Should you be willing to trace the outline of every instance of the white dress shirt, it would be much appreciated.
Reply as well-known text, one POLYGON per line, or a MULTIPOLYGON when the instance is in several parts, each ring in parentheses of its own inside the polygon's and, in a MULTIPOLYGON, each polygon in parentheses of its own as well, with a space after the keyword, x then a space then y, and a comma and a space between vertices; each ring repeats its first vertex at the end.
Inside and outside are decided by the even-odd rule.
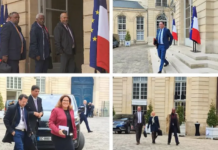
POLYGON ((141 112, 137 112, 138 114, 138 123, 141 123, 141 112))
MULTIPOLYGON (((23 114, 22 113, 21 107, 19 107, 20 111, 20 120, 18 126, 17 124, 17 128, 16 126, 15 129, 22 130, 26 129, 25 128, 25 124, 24 121, 22 121, 23 114)), ((25 108, 24 111, 25 113, 25 108)))
POLYGON ((87 109, 86 105, 84 105, 85 108, 84 113, 86 116, 87 110, 87 109))
POLYGON ((37 97, 35 98, 32 96, 36 109, 38 112, 38 110, 37 97))
POLYGON ((158 44, 164 44, 163 41, 163 36, 164 28, 162 29, 160 29, 158 39, 158 41, 160 36, 160 41, 157 42, 161 42, 158 44))

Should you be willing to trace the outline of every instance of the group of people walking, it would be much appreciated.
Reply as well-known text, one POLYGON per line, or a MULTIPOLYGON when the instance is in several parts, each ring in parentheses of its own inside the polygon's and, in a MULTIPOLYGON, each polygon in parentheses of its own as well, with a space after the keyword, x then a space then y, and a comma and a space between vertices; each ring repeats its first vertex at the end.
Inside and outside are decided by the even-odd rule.
MULTIPOLYGON (((1 42, 0 43, 0 61, 7 63, 11 68, 11 73, 19 73, 19 60, 25 60, 27 52, 26 47, 26 41, 22 33, 19 23, 20 15, 16 12, 10 13, 6 23, 2 27, 0 35, 1 42)), ((52 69, 52 63, 51 48, 50 35, 49 31, 45 25, 45 18, 44 14, 40 13, 36 15, 36 21, 32 24, 30 32, 29 57, 35 61, 35 73, 47 73, 48 69, 52 69)), ((60 13, 60 22, 56 26, 54 30, 54 37, 56 50, 56 54, 60 56, 60 73, 72 73, 76 72, 76 66, 74 60, 74 56, 76 52, 76 48, 74 35, 71 27, 68 22, 68 17, 67 13, 60 13)))
MULTIPOLYGON (((167 123, 168 141, 168 145, 170 145, 171 141, 172 133, 174 134, 176 145, 179 145, 179 141, 178 138, 177 133, 180 133, 179 117, 175 110, 176 109, 172 109, 172 113, 167 116, 167 123)), ((137 111, 133 116, 133 124, 135 128, 136 134, 136 145, 139 145, 140 143, 140 142, 142 131, 143 128, 145 131, 146 126, 146 122, 145 119, 144 114, 145 113, 141 112, 141 107, 139 106, 137 107, 137 111)), ((158 136, 158 133, 160 129, 160 125, 159 121, 158 116, 156 116, 154 111, 152 111, 148 123, 147 128, 148 130, 150 126, 151 135, 152 139, 152 143, 155 144, 158 136)))
MULTIPOLYGON (((37 85, 33 85, 31 89, 31 95, 29 96, 22 94, 18 97, 18 101, 16 104, 9 106, 7 110, 3 120, 6 127, 6 133, 2 141, 8 143, 15 142, 14 150, 37 150, 36 137, 38 130, 40 120, 43 115, 42 99, 38 96, 40 89, 37 85)), ((77 139, 77 129, 75 124, 74 113, 73 108, 71 104, 72 102, 70 96, 66 95, 62 95, 58 101, 56 107, 52 110, 51 115, 49 121, 49 128, 51 129, 52 139, 56 150, 74 150, 74 145, 72 141, 75 139, 77 139), (60 124, 62 126, 68 127, 68 132, 59 128, 60 124), (73 140, 70 135, 71 132, 73 135, 73 140)), ((89 133, 92 132, 89 127, 86 115, 86 110, 80 113, 80 123, 85 122, 89 133)), ((85 100, 83 105, 87 108, 85 100)))

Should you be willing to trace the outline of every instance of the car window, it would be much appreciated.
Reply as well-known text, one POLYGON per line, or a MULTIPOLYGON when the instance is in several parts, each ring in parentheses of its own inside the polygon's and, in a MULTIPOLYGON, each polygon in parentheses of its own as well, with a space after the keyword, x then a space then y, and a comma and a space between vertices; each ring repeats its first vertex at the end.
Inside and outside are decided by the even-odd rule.
POLYGON ((125 121, 129 119, 127 118, 122 118, 121 120, 125 121))

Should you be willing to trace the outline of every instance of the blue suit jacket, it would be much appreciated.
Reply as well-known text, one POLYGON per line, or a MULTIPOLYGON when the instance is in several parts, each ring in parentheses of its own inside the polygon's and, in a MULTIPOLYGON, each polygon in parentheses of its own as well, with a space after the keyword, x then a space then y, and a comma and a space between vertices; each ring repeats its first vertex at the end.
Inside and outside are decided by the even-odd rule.
MULTIPOLYGON (((163 38, 163 42, 164 44, 166 49, 170 48, 169 47, 172 43, 173 38, 172 34, 171 34, 169 29, 165 28, 164 27, 163 38)), ((159 29, 157 33, 156 38, 156 39, 158 43, 158 38, 159 32, 162 30, 159 29)), ((160 44, 159 42, 158 45, 160 44)), ((157 47, 158 49, 158 46, 157 47)))
POLYGON ((148 129, 151 124, 151 132, 157 132, 160 127, 159 122, 158 116, 155 116, 154 119, 155 123, 153 125, 152 122, 152 117, 149 118, 148 127, 148 129))

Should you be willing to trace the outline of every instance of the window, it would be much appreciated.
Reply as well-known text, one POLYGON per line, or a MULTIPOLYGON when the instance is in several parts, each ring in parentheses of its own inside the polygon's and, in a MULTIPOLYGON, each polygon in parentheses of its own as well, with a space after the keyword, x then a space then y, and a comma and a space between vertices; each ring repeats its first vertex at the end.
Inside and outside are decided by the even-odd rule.
POLYGON ((121 40, 125 40, 126 32, 126 17, 124 16, 118 16, 118 31, 119 39, 121 40))
POLYGON ((7 89, 21 90, 22 89, 21 84, 21 77, 7 77, 7 89))
MULTIPOLYGON (((147 112, 147 107, 148 106, 144 105, 142 106, 141 107, 141 112, 145 113, 144 114, 144 116, 147 112)), ((138 111, 137 110, 138 105, 132 105, 132 114, 134 114, 138 111)))
POLYGON ((156 20, 157 25, 156 23, 157 27, 157 32, 159 28, 159 22, 161 22, 161 20, 164 24, 166 28, 167 26, 167 20, 165 16, 163 15, 161 15, 157 17, 157 22, 156 20))
POLYGON ((136 100, 146 100, 147 98, 147 77, 133 77, 133 99, 136 100))
POLYGON ((36 80, 36 85, 40 87, 40 93, 45 93, 45 77, 37 77, 36 80))
POLYGON ((186 1, 185 6, 185 27, 186 33, 185 31, 186 37, 187 38, 189 38, 189 34, 191 26, 192 16, 192 12, 193 8, 192 4, 192 0, 186 0, 185 3, 186 1))
POLYGON ((168 7, 167 6, 167 0, 156 0, 156 6, 168 7))
POLYGON ((137 19, 137 40, 140 41, 144 40, 144 17, 137 17, 136 21, 137 19))
POLYGON ((177 100, 185 100, 186 98, 186 77, 175 77, 175 92, 174 99, 177 100))

